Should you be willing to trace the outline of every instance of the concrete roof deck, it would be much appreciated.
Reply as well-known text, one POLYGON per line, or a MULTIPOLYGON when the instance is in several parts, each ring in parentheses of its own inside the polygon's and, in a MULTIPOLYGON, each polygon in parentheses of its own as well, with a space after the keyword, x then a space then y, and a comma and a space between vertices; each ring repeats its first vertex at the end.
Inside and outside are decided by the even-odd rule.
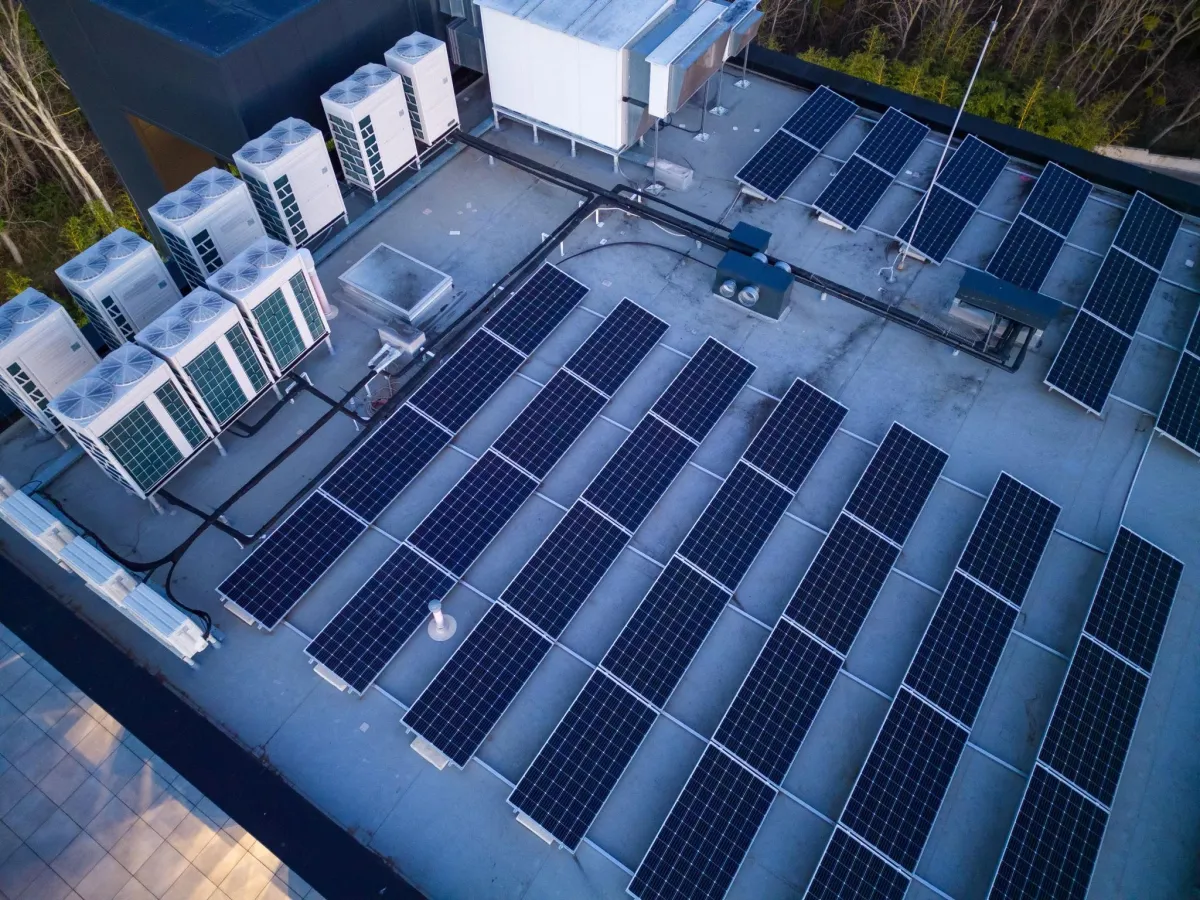
MULTIPOLYGON (((576 228, 549 259, 592 288, 583 305, 605 314, 627 295, 670 323, 663 344, 687 354, 712 334, 759 366, 753 378, 633 539, 633 547, 656 560, 668 559, 757 428, 793 378, 804 378, 848 406, 848 417, 737 592, 741 608, 766 623, 775 622, 887 426, 896 420, 950 452, 949 462, 899 561, 898 569, 941 591, 996 477, 1004 470, 1061 504, 1063 513, 1016 626, 1035 640, 1070 655, 1105 559, 1120 520, 1184 561, 1186 566, 1091 886, 1091 898, 1184 896, 1193 887, 1200 832, 1200 658, 1200 523, 1195 514, 1200 460, 1151 433, 1152 420, 1127 403, 1112 401, 1099 419, 1041 384, 1071 319, 1064 313, 1017 373, 1009 374, 845 303, 798 286, 781 324, 753 318, 709 294, 717 252, 610 211, 576 228)), ((271 635, 248 628, 217 606, 213 588, 246 555, 227 535, 207 531, 179 565, 173 584, 181 601, 211 611, 228 639, 190 672, 6 530, 2 548, 232 734, 432 897, 620 897, 640 861, 704 746, 677 723, 660 717, 575 855, 544 844, 515 822, 506 798, 591 671, 561 647, 551 651, 467 769, 437 771, 408 748, 398 705, 412 702, 563 513, 626 435, 620 426, 597 419, 546 479, 538 496, 526 503, 446 600, 460 634, 446 645, 415 636, 363 699, 341 695, 311 672, 303 647, 396 545, 378 530, 364 534, 271 635)), ((806 209, 837 166, 822 158, 774 205, 740 199, 733 174, 799 104, 801 93, 758 77, 742 92, 726 74, 721 94, 730 115, 707 118, 707 143, 672 128, 661 133, 660 154, 695 167, 695 186, 669 200, 730 225, 741 218, 773 232, 772 255, 939 319, 963 269, 910 264, 891 285, 876 274, 890 259, 883 236, 896 230, 920 194, 895 184, 855 236, 818 224, 806 209)), ((328 257, 318 271, 335 304, 340 273, 382 241, 452 275, 455 293, 430 330, 442 330, 576 208, 577 197, 468 148, 328 257)), ((968 748, 917 872, 957 900, 984 897, 1024 787, 1025 779, 968 748)), ((436 503, 600 320, 576 309, 454 441, 382 516, 378 529, 402 539, 436 503)), ((851 678, 839 678, 790 770, 784 787, 826 816, 836 818, 889 705, 851 678)), ((972 734, 972 742, 1023 771, 1030 769, 1067 665, 1033 643, 1010 639, 972 734)), ((1200 230, 1188 221, 1163 274, 1192 290, 1159 283, 1128 361, 1114 393, 1145 409, 1159 408, 1173 369, 1179 347, 1196 313, 1199 281, 1186 263, 1200 252, 1200 230)), ((150 560, 171 549, 196 526, 183 511, 158 517, 84 461, 57 478, 49 492, 120 552, 150 560)), ((798 802, 777 799, 729 894, 762 900, 802 896, 831 828, 798 802)), ((724 612, 668 704, 668 713, 701 734, 711 735, 768 633, 747 617, 724 612)), ((938 593, 895 575, 889 578, 849 655, 847 670, 887 694, 894 694, 938 599, 938 593)), ((254 439, 230 441, 228 458, 208 451, 171 483, 170 491, 205 509, 218 504, 326 409, 319 400, 302 394, 254 439)), ((561 638, 585 660, 598 661, 659 573, 655 564, 626 550, 561 638)), ((252 532, 355 437, 352 422, 337 416, 229 513, 233 526, 252 532)), ((1046 283, 1045 291, 1075 306, 1081 301, 1128 199, 1097 188, 1046 283)), ((335 396, 355 383, 377 345, 373 329, 344 304, 332 327, 337 356, 318 351, 303 365, 318 387, 335 396)), ((565 142, 508 122, 486 139, 605 186, 614 182, 610 158, 584 150, 572 160, 565 142)), ((659 346, 603 412, 618 424, 633 425, 686 359, 659 346)), ((0 473, 24 481, 56 451, 21 425, 0 444, 0 473)), ((982 206, 989 215, 1011 220, 1037 171, 1014 160, 982 206)), ((950 257, 982 266, 1006 231, 1002 220, 977 215, 950 257)), ((903 182, 926 185, 940 152, 934 134, 909 163, 903 182)), ((828 152, 845 159, 870 125, 860 118, 845 127, 828 152)), ((643 184, 649 171, 626 159, 624 176, 643 184)), ((700 112, 692 107, 677 120, 693 126, 700 112)), ((915 884, 909 897, 934 896, 915 884)))

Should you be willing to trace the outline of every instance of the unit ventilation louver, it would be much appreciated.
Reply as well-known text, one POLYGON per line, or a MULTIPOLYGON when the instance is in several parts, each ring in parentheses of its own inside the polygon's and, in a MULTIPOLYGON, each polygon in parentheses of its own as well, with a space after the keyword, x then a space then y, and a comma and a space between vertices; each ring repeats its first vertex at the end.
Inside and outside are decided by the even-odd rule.
POLYGON ((339 83, 330 88, 326 95, 330 100, 345 106, 353 106, 365 98, 369 93, 367 86, 361 82, 349 80, 339 83))
POLYGON ((34 295, 16 307, 9 317, 12 323, 26 324, 35 321, 43 316, 51 307, 53 301, 43 295, 34 295))
POLYGON ((108 260, 117 260, 126 258, 130 256, 143 246, 145 242, 135 234, 127 231, 122 231, 109 236, 95 245, 95 251, 108 260))
POLYGON ((268 163, 280 157, 284 151, 284 147, 281 142, 268 136, 264 136, 250 142, 243 147, 240 152, 249 162, 260 165, 268 163))
POLYGON ((217 169, 211 169, 198 175, 188 184, 187 189, 203 198, 209 199, 219 197, 227 193, 238 185, 238 180, 231 174, 225 171, 217 169))
POLYGON ((269 269, 280 265, 288 256, 288 247, 282 243, 269 239, 262 239, 246 251, 244 255, 245 262, 256 269, 269 269))
POLYGON ((302 142, 310 136, 317 129, 302 120, 295 118, 289 118, 279 123, 266 133, 265 138, 273 140, 285 145, 294 145, 302 142))
POLYGON ((176 316, 163 316, 139 334, 139 339, 157 350, 166 350, 181 345, 191 335, 191 326, 186 319, 176 316))
POLYGON ((64 391, 56 398, 54 405, 61 414, 75 421, 84 422, 93 418, 107 408, 113 400, 114 394, 113 386, 103 378, 93 376, 82 379, 64 391))
POLYGON ((108 259, 100 254, 90 253, 84 257, 73 260, 63 268, 63 274, 74 281, 81 282, 91 281, 103 273, 108 268, 108 259))
POLYGON ((237 294, 244 292, 257 282, 259 275, 259 270, 250 266, 242 266, 235 268, 230 267, 220 270, 212 277, 219 288, 226 291, 237 294))
POLYGON ((123 387, 138 383, 154 366, 154 357, 145 350, 132 344, 128 344, 106 357, 95 370, 96 376, 105 379, 113 385, 123 387))
POLYGON ((376 63, 368 63, 361 67, 351 76, 351 80, 373 87, 386 83, 396 76, 386 67, 376 63))
POLYGON ((210 291, 199 290, 194 292, 179 305, 178 310, 180 316, 189 322, 198 324, 209 321, 222 313, 226 307, 226 301, 210 291))
POLYGON ((153 210, 167 220, 174 221, 190 218, 204 206, 203 198, 189 190, 180 190, 167 195, 154 205, 153 210))

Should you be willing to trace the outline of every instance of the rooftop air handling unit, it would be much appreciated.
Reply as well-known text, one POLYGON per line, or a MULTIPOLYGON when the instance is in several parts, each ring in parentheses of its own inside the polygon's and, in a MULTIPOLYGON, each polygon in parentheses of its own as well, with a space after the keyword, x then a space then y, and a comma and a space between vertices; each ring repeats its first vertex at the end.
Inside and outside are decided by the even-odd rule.
POLYGON ((153 245, 127 229, 119 228, 56 270, 59 279, 112 349, 118 348, 180 298, 180 293, 153 245))
POLYGON ((322 133, 311 125, 297 118, 289 118, 277 124, 264 135, 249 142, 234 154, 234 160, 249 190, 267 234, 279 241, 299 247, 334 224, 339 219, 347 221, 346 210, 322 133))
POLYGON ((206 278, 265 232, 245 184, 226 170, 212 168, 198 175, 182 188, 165 196, 150 208, 150 215, 191 287, 203 287, 206 278))
POLYGON ((169 365, 137 344, 125 344, 51 401, 50 410, 76 438, 89 456, 112 478, 146 500, 210 442, 216 440, 199 409, 169 365))
POLYGON ((266 361, 261 357, 236 305, 206 288, 197 288, 137 335, 136 342, 167 362, 204 413, 210 426, 218 433, 227 426, 273 384, 266 361))
POLYGON ((366 190, 377 200, 379 188, 398 173, 417 160, 417 149, 409 119, 404 90, 399 76, 388 68, 377 64, 367 64, 358 69, 351 77, 333 86, 321 98, 346 180, 366 190))
POLYGON ((48 410, 51 399, 95 366, 99 358, 63 307, 30 287, 0 307, 0 390, 41 430, 49 434, 57 434, 61 426, 48 410))
POLYGON ((280 379, 299 363, 318 343, 325 341, 330 350, 328 316, 330 310, 308 250, 296 250, 266 236, 256 242, 208 280, 209 288, 238 305, 274 378, 280 379))
POLYGON ((400 41, 384 54, 387 67, 400 75, 407 102, 413 134, 419 140, 429 146, 460 124, 446 44, 417 31, 400 41))

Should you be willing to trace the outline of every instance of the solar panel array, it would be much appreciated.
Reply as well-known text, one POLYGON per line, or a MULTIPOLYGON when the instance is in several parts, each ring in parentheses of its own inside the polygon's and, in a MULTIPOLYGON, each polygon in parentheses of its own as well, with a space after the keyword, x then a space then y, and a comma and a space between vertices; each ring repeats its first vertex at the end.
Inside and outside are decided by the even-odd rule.
POLYGON ((894 108, 889 108, 875 124, 843 167, 839 170, 814 203, 814 209, 825 217, 839 223, 851 231, 857 231, 930 131, 927 127, 894 108))
POLYGON ((1156 430, 1200 456, 1200 314, 1198 314, 1175 372, 1156 425, 1156 430))
POLYGON ((755 192, 773 201, 780 199, 808 165, 813 161, 857 111, 857 105, 822 85, 809 95, 796 111, 734 177, 755 192))
MULTIPOLYGON (((779 520, 795 493, 742 459, 722 485, 603 658, 598 669, 518 783, 508 801, 573 852, 637 750, 656 717, 656 710, 664 707, 751 563, 779 520), (621 703, 600 705, 593 703, 589 690, 622 695, 621 703), (648 715, 632 715, 633 705, 640 706, 648 715)), ((768 465, 785 461, 786 475, 801 483, 847 413, 842 405, 798 379, 765 423, 752 447, 768 465), (789 450, 810 461, 806 471, 795 471, 789 450)))
MULTIPOLYGON (((348 602, 305 649, 312 660, 358 695, 365 692, 426 618, 429 601, 443 599, 482 553, 599 412, 607 399, 598 391, 561 369, 535 396, 495 442, 435 506, 377 572, 348 602), (536 476, 503 455, 506 449, 538 471, 536 476)), ((579 349, 593 356, 608 356, 611 371, 629 376, 665 331, 666 325, 629 300, 623 300, 579 349), (653 334, 655 341, 629 340, 632 334, 653 334), (638 322, 642 331, 630 328, 638 322)), ((538 319, 539 334, 545 327, 545 319, 538 319)))
POLYGON ((947 460, 946 453, 894 423, 860 480, 851 500, 868 526, 844 510, 814 558, 783 618, 775 626, 717 729, 710 744, 634 876, 628 892, 638 898, 722 898, 727 891, 819 709, 842 666, 846 652, 947 460), (713 768, 736 774, 741 801, 724 796, 729 780, 711 777, 713 768), (898 539, 895 544, 873 528, 885 528, 898 539), (710 812, 728 804, 735 806, 726 816, 710 812), (804 622, 791 618, 801 609, 804 622))
POLYGON ((985 269, 988 273, 1024 289, 1039 291, 1090 194, 1092 184, 1052 162, 1046 165, 1007 233, 985 269))
POLYGON ((1125 213, 1113 242, 1108 251, 1044 382, 1098 415, 1102 412, 1159 278, 1160 272, 1182 222, 1180 215, 1138 191, 1125 213))
MULTIPOLYGON (((478 628, 463 641, 404 717, 403 723, 461 767, 466 765, 549 649, 624 548, 641 519, 623 515, 630 528, 618 523, 611 506, 606 511, 587 502, 589 488, 563 517, 504 591, 489 616, 510 623, 504 631, 478 628), (514 647, 522 658, 514 659, 514 647)), ((621 485, 613 470, 635 479, 645 493, 637 497, 637 509, 644 518, 688 460, 707 431, 694 440, 686 438, 653 415, 647 414, 592 482, 614 486, 601 500, 609 500, 621 485), (663 459, 659 438, 686 443, 686 450, 663 459)), ((754 367, 711 338, 702 346, 661 395, 674 415, 681 412, 688 422, 705 421, 715 424, 712 408, 687 405, 679 395, 683 392, 719 405, 718 417, 736 393, 749 379, 754 367)), ((589 378, 613 371, 610 357, 590 352, 573 355, 572 360, 606 360, 590 370, 589 378)), ((645 339, 624 334, 630 348, 651 346, 645 339)), ((665 324, 644 320, 660 337, 665 324)), ((622 504, 622 511, 629 514, 632 504, 622 504)))
POLYGON ((1128 529, 1121 526, 1108 559, 1068 672, 991 888, 992 898, 1082 898, 1086 895, 1119 780, 1183 568, 1179 561, 1128 529))
POLYGON ((1008 156, 970 134, 963 140, 935 179, 928 193, 929 200, 920 199, 896 235, 901 242, 911 242, 911 248, 925 258, 939 264, 944 260, 1008 162, 1008 156), (917 228, 917 214, 921 214, 920 224, 917 228), (922 202, 926 206, 922 214, 922 202))
POLYGON ((1057 520, 1059 506, 1006 474, 1000 474, 937 607, 836 826, 861 845, 852 861, 847 863, 844 838, 838 852, 828 847, 806 895, 815 898, 866 896, 880 877, 880 862, 890 866, 903 878, 887 877, 888 895, 900 896, 918 862, 1006 642, 1057 520))
POLYGON ((442 364, 408 401, 372 430, 336 470, 225 578, 216 589, 226 605, 268 630, 273 629, 354 541, 449 442, 454 435, 521 365, 527 355, 582 299, 589 289, 552 265, 544 263, 497 311, 487 325, 495 332, 478 331, 442 364), (529 349, 519 352, 504 340, 529 349))

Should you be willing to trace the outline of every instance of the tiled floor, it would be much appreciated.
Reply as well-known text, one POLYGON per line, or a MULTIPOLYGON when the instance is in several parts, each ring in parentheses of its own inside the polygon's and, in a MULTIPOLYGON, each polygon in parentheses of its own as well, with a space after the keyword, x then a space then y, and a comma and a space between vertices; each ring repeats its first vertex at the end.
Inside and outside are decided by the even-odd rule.
POLYGON ((286 898, 322 899, 261 844, 8 630, 0 625, 0 899, 7 900, 282 900, 286 898))

